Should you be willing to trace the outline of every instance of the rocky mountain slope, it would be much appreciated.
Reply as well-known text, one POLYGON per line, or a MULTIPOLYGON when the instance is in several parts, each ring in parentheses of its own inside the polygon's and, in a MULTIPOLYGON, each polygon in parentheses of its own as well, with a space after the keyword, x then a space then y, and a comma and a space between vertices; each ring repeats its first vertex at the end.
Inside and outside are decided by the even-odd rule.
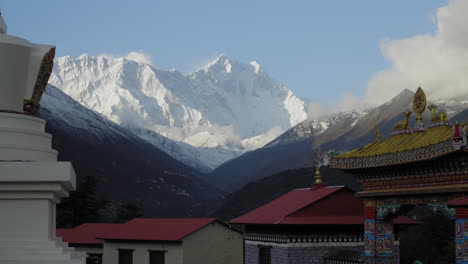
POLYGON ((223 55, 200 70, 186 76, 175 70, 162 70, 149 65, 125 58, 81 55, 77 58, 65 57, 56 59, 50 83, 57 87, 80 103, 140 135, 175 158, 197 169, 212 169, 222 163, 248 150, 252 150, 262 146, 289 128, 306 119, 306 103, 291 92, 288 88, 269 77, 256 62, 246 64, 235 61, 223 55), (155 132, 176 142, 177 146, 147 131, 155 132))
POLYGON ((58 159, 62 161, 72 161, 79 181, 86 176, 93 176, 97 181, 97 193, 99 197, 110 201, 115 205, 121 203, 132 203, 142 208, 146 217, 195 217, 207 215, 218 202, 223 199, 224 194, 216 188, 202 180, 203 174, 183 164, 130 131, 118 125, 99 114, 83 106, 53 86, 49 85, 42 98, 39 116, 47 121, 46 131, 53 135, 52 147, 59 151, 58 159))

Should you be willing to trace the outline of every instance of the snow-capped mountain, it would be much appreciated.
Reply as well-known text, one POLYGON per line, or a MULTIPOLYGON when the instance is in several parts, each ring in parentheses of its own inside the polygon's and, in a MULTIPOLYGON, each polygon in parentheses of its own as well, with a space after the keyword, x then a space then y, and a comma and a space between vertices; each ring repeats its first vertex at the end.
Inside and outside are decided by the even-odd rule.
POLYGON ((77 58, 63 57, 56 59, 52 77, 49 82, 85 106, 126 127, 190 166, 205 166, 211 170, 225 161, 233 158, 248 150, 259 148, 293 126, 305 120, 307 116, 305 102, 293 94, 288 88, 269 77, 257 62, 246 64, 235 61, 223 55, 200 70, 186 76, 175 70, 161 70, 147 64, 124 58, 82 55, 77 58), (180 148, 165 141, 147 131, 154 132, 177 142, 180 148))
POLYGON ((331 132, 327 129, 332 128, 334 129, 336 125, 346 124, 345 126, 350 129, 354 127, 357 123, 361 117, 365 116, 369 111, 368 109, 364 110, 356 110, 347 112, 343 112, 333 113, 318 120, 308 119, 300 123, 288 130, 280 136, 270 142, 263 147, 266 148, 273 147, 277 145, 288 144, 300 141, 306 138, 316 137, 327 132, 331 132))

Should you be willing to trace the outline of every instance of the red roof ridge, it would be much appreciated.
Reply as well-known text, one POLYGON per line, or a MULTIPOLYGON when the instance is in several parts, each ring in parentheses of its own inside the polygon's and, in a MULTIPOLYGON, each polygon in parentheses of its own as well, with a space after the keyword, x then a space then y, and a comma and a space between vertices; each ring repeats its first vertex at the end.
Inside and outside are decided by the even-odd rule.
POLYGON ((56 236, 61 237, 63 241, 72 244, 101 244, 104 242, 96 237, 112 231, 121 224, 109 223, 83 223, 73 228, 67 229, 62 229, 60 228, 56 229, 56 236))
POLYGON ((348 187, 344 186, 323 186, 326 188, 310 189, 312 188, 295 189, 241 216, 231 220, 230 223, 242 223, 265 224, 277 224, 281 222, 283 218, 314 203, 319 201, 337 191, 348 187))
POLYGON ((447 204, 449 206, 464 206, 468 205, 468 197, 462 197, 454 199, 448 201, 447 204))
POLYGON ((104 236, 99 237, 100 239, 109 240, 136 240, 159 241, 179 241, 189 235, 215 221, 221 223, 223 223, 216 218, 136 218, 122 225, 117 232, 109 233, 104 236))

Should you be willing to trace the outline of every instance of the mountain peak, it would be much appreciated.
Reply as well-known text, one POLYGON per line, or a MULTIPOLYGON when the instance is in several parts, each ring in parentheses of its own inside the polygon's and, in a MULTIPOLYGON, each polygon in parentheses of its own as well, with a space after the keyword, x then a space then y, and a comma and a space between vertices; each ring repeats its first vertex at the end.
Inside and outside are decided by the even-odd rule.
POLYGON ((202 70, 205 70, 203 71, 207 72, 213 69, 222 70, 227 72, 230 73, 232 68, 231 60, 224 54, 220 54, 216 59, 206 65, 202 70))
POLYGON ((253 62, 250 62, 250 64, 254 69, 255 73, 258 74, 262 73, 263 71, 259 63, 255 61, 251 61, 253 62))
POLYGON ((404 89, 395 96, 390 100, 386 103, 384 104, 387 105, 397 103, 403 101, 408 101, 410 98, 412 101, 413 95, 414 97, 414 92, 408 89, 404 89))

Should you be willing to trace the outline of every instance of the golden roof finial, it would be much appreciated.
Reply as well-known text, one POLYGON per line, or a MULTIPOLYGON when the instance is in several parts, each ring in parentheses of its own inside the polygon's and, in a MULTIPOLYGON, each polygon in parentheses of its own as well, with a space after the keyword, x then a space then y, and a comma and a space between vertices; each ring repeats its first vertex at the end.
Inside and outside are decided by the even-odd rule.
POLYGON ((323 183, 321 174, 320 173, 320 168, 323 164, 324 162, 323 158, 323 154, 321 152, 320 147, 317 147, 317 154, 315 170, 315 184, 321 184, 323 183))
POLYGON ((321 184, 323 183, 321 174, 320 173, 320 166, 316 166, 315 171, 315 184, 321 184))

